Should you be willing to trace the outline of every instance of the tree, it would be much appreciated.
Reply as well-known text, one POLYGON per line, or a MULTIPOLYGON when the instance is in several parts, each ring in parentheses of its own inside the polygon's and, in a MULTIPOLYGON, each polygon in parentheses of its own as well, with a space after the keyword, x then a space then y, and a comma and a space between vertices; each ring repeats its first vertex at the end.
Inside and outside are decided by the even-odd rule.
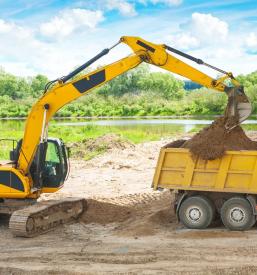
POLYGON ((36 98, 40 97, 43 94, 45 86, 49 80, 48 79, 46 76, 39 74, 31 79, 31 88, 32 96, 36 98))
POLYGON ((105 95, 105 96, 112 95, 118 97, 119 97, 127 93, 139 93, 141 88, 140 83, 140 79, 149 75, 149 68, 147 64, 143 64, 115 78, 98 89, 98 94, 105 95))
POLYGON ((154 72, 152 72, 139 80, 139 87, 144 91, 149 91, 166 99, 181 99, 184 95, 183 89, 184 85, 184 82, 177 79, 172 75, 168 73, 154 72))
POLYGON ((12 98, 14 99, 18 99, 27 97, 29 95, 30 91, 30 86, 24 78, 16 77, 14 75, 7 73, 2 70, 0 70, 0 96, 3 95, 7 95, 12 98))
POLYGON ((249 87, 257 84, 257 71, 256 71, 252 73, 244 76, 245 75, 239 75, 237 78, 237 79, 240 83, 246 87, 249 87))

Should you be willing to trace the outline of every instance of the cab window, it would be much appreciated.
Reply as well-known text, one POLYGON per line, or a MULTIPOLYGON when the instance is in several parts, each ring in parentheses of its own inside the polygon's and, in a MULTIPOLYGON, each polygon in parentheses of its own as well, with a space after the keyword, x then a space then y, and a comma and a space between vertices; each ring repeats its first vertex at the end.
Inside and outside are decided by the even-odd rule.
POLYGON ((59 149, 58 143, 57 143, 53 141, 48 141, 47 151, 46 153, 45 164, 43 172, 43 186, 46 187, 58 187, 63 184, 63 168, 62 157, 61 153, 59 149))
POLYGON ((46 157, 46 161, 49 162, 60 163, 60 158, 58 149, 55 143, 51 142, 48 142, 47 152, 46 157))

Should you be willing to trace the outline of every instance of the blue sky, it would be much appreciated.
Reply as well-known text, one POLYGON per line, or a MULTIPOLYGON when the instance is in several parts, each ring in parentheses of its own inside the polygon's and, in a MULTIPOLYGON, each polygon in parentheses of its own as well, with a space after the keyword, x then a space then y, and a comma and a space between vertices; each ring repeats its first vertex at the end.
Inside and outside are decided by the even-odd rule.
MULTIPOLYGON (((77 0, 73 1, 47 0, 27 0, 7 1, 0 0, 0 65, 7 71, 21 76, 34 75, 39 73, 47 74, 52 79, 66 74, 76 66, 84 62, 104 48, 112 45, 123 35, 140 36, 147 40, 158 43, 165 43, 203 59, 207 62, 236 74, 248 73, 257 69, 257 1, 227 0, 220 1, 166 0, 103 0, 89 1, 77 0)), ((129 54, 129 49, 125 46, 121 46, 95 65, 102 65, 116 60, 129 54)))

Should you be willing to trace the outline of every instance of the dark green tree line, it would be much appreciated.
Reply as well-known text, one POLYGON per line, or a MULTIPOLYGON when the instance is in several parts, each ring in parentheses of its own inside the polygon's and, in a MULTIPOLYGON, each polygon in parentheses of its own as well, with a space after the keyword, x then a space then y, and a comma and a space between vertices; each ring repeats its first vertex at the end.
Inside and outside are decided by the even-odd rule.
MULTIPOLYGON (((225 93, 220 93, 203 88, 190 91, 184 90, 184 82, 177 79, 170 73, 154 72, 149 69, 148 65, 142 65, 116 78, 97 89, 88 96, 82 97, 76 101, 67 105, 56 114, 64 117, 89 116, 136 116, 159 115, 191 115, 222 114, 226 105, 227 99, 225 93)), ((43 93, 45 85, 48 81, 47 77, 41 75, 25 78, 17 77, 0 69, 0 117, 23 117, 27 115, 36 99, 40 98, 43 93)), ((241 75, 237 78, 245 87, 246 92, 252 104, 254 113, 257 114, 257 71, 247 75, 241 75)))

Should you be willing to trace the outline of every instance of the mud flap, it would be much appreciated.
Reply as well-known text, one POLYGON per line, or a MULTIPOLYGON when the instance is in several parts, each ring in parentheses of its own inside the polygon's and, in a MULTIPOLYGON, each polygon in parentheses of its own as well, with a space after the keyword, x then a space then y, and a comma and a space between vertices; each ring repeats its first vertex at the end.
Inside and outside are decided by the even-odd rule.
POLYGON ((184 192, 182 195, 178 193, 175 194, 174 213, 175 211, 178 221, 180 221, 178 213, 181 205, 182 203, 186 198, 188 194, 184 192))
POLYGON ((253 215, 257 216, 257 207, 256 196, 252 195, 247 195, 246 198, 249 202, 251 206, 253 211, 253 215))

